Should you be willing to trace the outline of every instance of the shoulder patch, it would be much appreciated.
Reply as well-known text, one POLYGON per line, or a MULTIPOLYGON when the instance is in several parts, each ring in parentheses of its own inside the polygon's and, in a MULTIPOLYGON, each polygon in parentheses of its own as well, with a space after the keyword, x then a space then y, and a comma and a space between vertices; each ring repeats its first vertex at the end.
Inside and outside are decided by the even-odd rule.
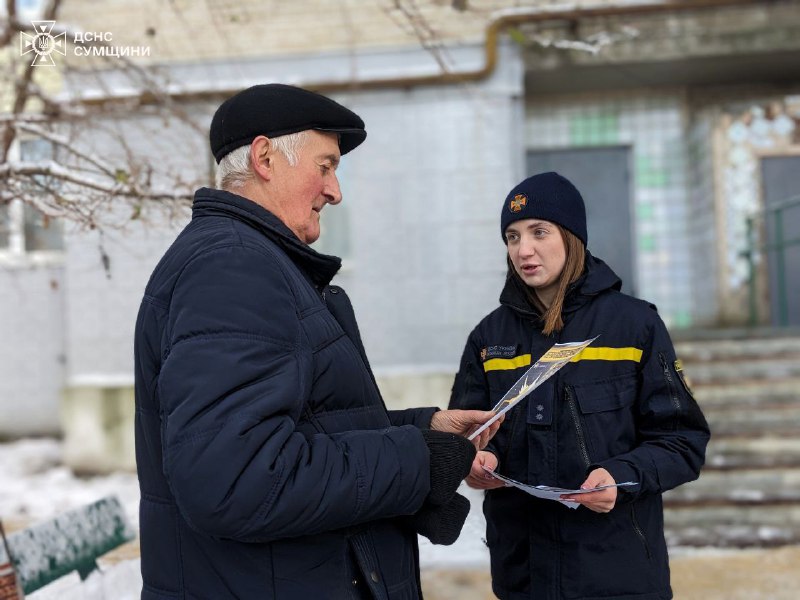
POLYGON ((689 395, 693 397, 693 393, 690 387, 688 378, 687 378, 683 369, 683 365, 681 359, 674 360, 674 369, 678 376, 682 384, 689 395))

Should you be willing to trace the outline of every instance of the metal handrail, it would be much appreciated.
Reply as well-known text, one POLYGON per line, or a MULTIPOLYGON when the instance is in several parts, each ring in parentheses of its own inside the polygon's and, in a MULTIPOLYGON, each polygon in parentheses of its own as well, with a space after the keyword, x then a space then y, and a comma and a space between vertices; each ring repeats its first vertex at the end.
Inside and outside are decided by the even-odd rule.
POLYGON ((788 240, 784 240, 784 212, 788 209, 800 206, 800 195, 796 195, 770 206, 747 218, 746 223, 746 231, 748 247, 742 254, 748 261, 749 273, 748 291, 749 309, 749 321, 751 326, 755 326, 758 320, 757 299, 757 276, 755 260, 757 252, 775 252, 776 264, 778 315, 778 321, 781 326, 789 325, 788 310, 788 299, 786 287, 785 258, 785 251, 788 247, 800 244, 800 237, 788 240), (770 216, 773 220, 774 232, 774 241, 770 243, 760 243, 756 238, 757 232, 756 227, 757 221, 761 220, 766 224, 770 216))

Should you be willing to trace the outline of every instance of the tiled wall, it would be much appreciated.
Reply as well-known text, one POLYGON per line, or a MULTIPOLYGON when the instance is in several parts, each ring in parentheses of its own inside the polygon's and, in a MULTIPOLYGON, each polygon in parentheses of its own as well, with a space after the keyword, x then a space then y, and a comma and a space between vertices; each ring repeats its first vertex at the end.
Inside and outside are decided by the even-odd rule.
POLYGON ((677 328, 689 327, 697 320, 692 301, 692 254, 689 243, 689 198, 687 194, 687 171, 685 131, 685 105, 682 93, 675 91, 656 94, 638 93, 534 99, 527 103, 526 143, 528 150, 535 150, 627 145, 631 147, 635 263, 640 296, 656 304, 667 325, 677 328))
MULTIPOLYGON (((504 248, 499 233, 499 208, 505 194, 520 174, 524 153, 518 130, 521 105, 506 75, 482 85, 466 88, 460 86, 371 93, 341 99, 364 117, 369 133, 365 145, 343 159, 343 205, 326 209, 330 213, 346 207, 350 235, 350 262, 335 282, 345 287, 353 300, 367 351, 374 367, 380 372, 444 370, 454 372, 468 334, 481 317, 496 306, 505 271, 504 248)), ((323 229, 329 215, 323 214, 323 229)))
POLYGON ((60 429, 58 402, 64 380, 64 338, 63 334, 64 268, 59 263, 46 266, 0 267, 0 437, 30 434, 47 434, 58 433, 60 429))
POLYGON ((715 175, 713 145, 714 124, 718 117, 718 108, 712 107, 693 112, 688 132, 687 146, 688 170, 688 204, 690 208, 690 217, 687 225, 689 249, 692 260, 692 294, 695 323, 703 325, 716 325, 719 318, 719 264, 717 252, 719 233, 715 217, 714 184, 715 175))
MULTIPOLYGON (((454 373, 469 330, 496 304, 506 267, 498 227, 499 202, 520 174, 524 153, 518 125, 521 121, 521 65, 510 55, 490 79, 477 85, 436 87, 340 94, 333 96, 363 117, 369 134, 364 146, 344 157, 340 168, 343 202, 322 212, 322 228, 337 228, 320 250, 345 253, 346 266, 334 282, 346 288, 354 305, 370 360, 377 371, 430 372, 439 369, 454 373)), ((95 232, 82 232, 68 238, 67 341, 70 382, 76 386, 105 381, 110 385, 121 385, 132 373, 132 335, 136 312, 147 277, 178 229, 157 221, 157 212, 148 221, 105 236, 103 243, 111 265, 110 278, 100 264, 99 239, 95 232)), ((131 144, 159 143, 152 160, 172 161, 185 174, 204 166, 205 139, 185 151, 169 153, 169 139, 176 150, 182 128, 172 122, 166 128, 156 120, 140 119, 132 124, 138 132, 131 144)), ((316 60, 301 65, 311 72, 322 67, 316 60)), ((397 61, 409 60, 405 54, 398 54, 397 61)), ((198 120, 211 120, 197 112, 198 120)), ((271 62, 273 72, 282 67, 271 62)))

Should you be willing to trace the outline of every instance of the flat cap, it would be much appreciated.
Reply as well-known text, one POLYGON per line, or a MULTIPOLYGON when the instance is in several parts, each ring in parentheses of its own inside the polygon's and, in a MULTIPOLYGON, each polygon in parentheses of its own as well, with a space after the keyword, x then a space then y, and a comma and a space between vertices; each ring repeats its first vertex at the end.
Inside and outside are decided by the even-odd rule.
POLYGON ((339 146, 341 154, 345 154, 363 142, 366 137, 363 121, 358 115, 331 99, 317 93, 294 86, 273 83, 250 87, 225 100, 214 114, 210 129, 210 147, 217 163, 230 152, 242 146, 249 144, 258 136, 276 137, 310 129, 339 134, 339 146))

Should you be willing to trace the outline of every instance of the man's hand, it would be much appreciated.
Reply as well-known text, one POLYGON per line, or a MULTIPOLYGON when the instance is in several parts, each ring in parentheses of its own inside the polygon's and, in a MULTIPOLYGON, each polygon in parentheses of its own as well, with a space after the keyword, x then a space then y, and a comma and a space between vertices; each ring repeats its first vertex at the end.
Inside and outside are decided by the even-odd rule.
POLYGON ((466 483, 472 488, 485 490, 499 488, 505 485, 503 482, 493 477, 483 469, 485 467, 493 471, 496 469, 498 462, 496 455, 491 452, 485 451, 479 451, 473 461, 470 473, 466 479, 466 483))
MULTIPOLYGON (((433 430, 451 433, 467 437, 495 414, 491 411, 467 410, 443 410, 435 413, 432 418, 430 428, 433 430)), ((504 414, 472 441, 478 450, 483 450, 499 428, 504 418, 504 414)))
MULTIPOLYGON (((604 490, 582 494, 570 495, 563 495, 560 499, 574 501, 583 505, 595 512, 602 513, 606 513, 610 511, 614 508, 617 497, 617 487, 612 487, 604 490)), ((613 485, 616 483, 614 479, 606 469, 599 468, 592 471, 584 482, 580 487, 584 489, 597 487, 607 485, 613 485)))

